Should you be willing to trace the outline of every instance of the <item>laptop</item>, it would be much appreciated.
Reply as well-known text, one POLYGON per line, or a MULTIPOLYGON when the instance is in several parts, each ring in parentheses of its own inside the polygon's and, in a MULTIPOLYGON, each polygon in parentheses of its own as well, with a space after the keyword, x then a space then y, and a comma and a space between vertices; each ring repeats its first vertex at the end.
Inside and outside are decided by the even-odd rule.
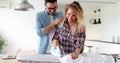
POLYGON ((19 53, 20 49, 18 49, 15 53, 15 55, 8 55, 2 56, 2 59, 16 59, 17 54, 19 53))

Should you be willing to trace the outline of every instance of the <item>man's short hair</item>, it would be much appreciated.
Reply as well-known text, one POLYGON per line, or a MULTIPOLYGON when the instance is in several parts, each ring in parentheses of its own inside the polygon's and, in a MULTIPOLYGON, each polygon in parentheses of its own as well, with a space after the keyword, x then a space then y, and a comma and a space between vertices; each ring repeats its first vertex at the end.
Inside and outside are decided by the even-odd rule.
POLYGON ((45 3, 49 3, 47 2, 52 3, 57 2, 57 0, 45 0, 45 3))

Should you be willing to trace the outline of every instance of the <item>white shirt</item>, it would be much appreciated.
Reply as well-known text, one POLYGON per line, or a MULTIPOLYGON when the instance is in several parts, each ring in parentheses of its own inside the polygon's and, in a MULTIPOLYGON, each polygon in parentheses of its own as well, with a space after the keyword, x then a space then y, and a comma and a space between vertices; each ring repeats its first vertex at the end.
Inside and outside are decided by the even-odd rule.
MULTIPOLYGON (((47 49, 47 53, 50 53, 51 46, 52 44, 52 40, 55 30, 55 28, 53 28, 48 35, 49 39, 49 43, 47 49)), ((51 16, 50 14, 50 23, 54 21, 54 16, 51 16)))

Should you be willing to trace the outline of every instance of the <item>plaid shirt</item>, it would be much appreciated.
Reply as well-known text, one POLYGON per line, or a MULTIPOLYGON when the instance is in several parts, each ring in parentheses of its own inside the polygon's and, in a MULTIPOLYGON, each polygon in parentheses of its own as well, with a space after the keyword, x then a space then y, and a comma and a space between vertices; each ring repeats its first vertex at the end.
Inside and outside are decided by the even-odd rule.
POLYGON ((56 31, 53 37, 53 39, 57 39, 59 41, 60 47, 61 45, 63 49, 62 52, 63 50, 65 54, 68 54, 73 52, 77 49, 75 48, 80 48, 82 51, 83 49, 86 36, 85 32, 79 33, 73 33, 69 30, 68 25, 67 23, 64 23, 63 27, 59 28, 61 27, 56 27, 56 31))

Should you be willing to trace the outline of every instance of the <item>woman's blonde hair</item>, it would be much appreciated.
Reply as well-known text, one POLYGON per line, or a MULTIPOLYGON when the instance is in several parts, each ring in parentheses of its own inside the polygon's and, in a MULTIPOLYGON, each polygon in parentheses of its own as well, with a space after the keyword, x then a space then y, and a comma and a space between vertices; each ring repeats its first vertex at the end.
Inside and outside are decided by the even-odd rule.
POLYGON ((77 18, 76 21, 75 20, 71 29, 70 29, 73 33, 77 33, 83 23, 83 18, 84 18, 83 14, 84 14, 83 10, 81 6, 78 2, 74 1, 74 2, 66 6, 65 11, 65 17, 63 21, 60 25, 62 27, 65 21, 67 21, 66 15, 69 8, 73 9, 76 13, 77 18))

